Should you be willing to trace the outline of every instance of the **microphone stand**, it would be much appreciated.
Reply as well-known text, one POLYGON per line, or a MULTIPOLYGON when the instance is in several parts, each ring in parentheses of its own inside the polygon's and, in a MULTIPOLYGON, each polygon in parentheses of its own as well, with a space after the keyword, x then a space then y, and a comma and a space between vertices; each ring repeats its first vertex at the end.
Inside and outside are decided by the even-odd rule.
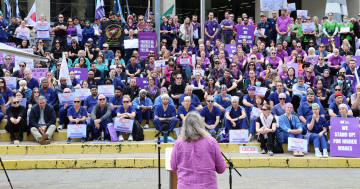
POLYGON ((160 139, 160 135, 158 135, 158 143, 157 141, 158 147, 158 188, 160 189, 161 187, 161 174, 160 170, 161 172, 160 165, 160 153, 161 147, 160 142, 161 144, 160 139))
POLYGON ((1 156, 0 158, 0 162, 2 166, 6 176, 11 187, 11 189, 13 189, 13 187, 11 183, 5 168, 3 163, 1 159, 1 156))
POLYGON ((221 153, 224 158, 225 158, 229 165, 229 179, 230 189, 232 189, 232 169, 233 169, 238 173, 240 177, 242 176, 237 170, 234 166, 232 162, 228 159, 227 158, 223 153, 222 151, 221 153))

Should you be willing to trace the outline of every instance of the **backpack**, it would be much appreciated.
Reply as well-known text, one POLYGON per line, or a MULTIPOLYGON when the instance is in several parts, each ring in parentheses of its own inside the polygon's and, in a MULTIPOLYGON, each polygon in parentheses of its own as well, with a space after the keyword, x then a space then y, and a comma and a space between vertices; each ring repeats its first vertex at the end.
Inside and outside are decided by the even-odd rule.
POLYGON ((143 127, 141 125, 138 121, 135 121, 135 124, 132 131, 133 139, 135 141, 143 141, 144 139, 143 127))

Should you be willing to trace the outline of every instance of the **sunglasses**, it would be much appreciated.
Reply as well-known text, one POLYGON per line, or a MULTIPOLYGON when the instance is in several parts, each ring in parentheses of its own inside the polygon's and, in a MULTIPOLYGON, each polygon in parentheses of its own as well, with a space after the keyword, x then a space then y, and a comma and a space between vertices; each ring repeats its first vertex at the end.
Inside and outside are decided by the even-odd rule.
POLYGON ((182 79, 182 77, 178 78, 175 79, 182 79))
POLYGON ((257 58, 251 58, 251 60, 255 60, 257 58))
POLYGON ((129 103, 129 101, 123 101, 123 103, 129 103))
POLYGON ((59 44, 61 42, 56 42, 54 43, 59 44))
POLYGON ((145 22, 148 23, 152 23, 150 22, 145 22))
POLYGON ((34 91, 34 93, 39 93, 39 91, 34 91))
POLYGON ((39 42, 37 43, 44 43, 41 41, 39 42))
POLYGON ((317 60, 325 60, 321 58, 319 59, 317 60))
POLYGON ((61 64, 59 64, 56 66, 61 66, 61 64))
POLYGON ((151 54, 155 54, 153 53, 148 53, 151 54))
POLYGON ((12 103, 14 104, 18 104, 20 102, 18 101, 13 101, 12 103))
POLYGON ((279 100, 285 100, 285 98, 279 98, 279 100))
POLYGON ((162 41, 161 43, 167 43, 163 41, 162 41))
POLYGON ((308 73, 313 73, 310 71, 305 71, 308 73))
POLYGON ((276 13, 271 13, 274 14, 278 14, 276 13))
POLYGON ((212 103, 215 101, 208 101, 206 102, 212 103))
POLYGON ((100 99, 98 100, 100 101, 104 101, 106 99, 104 98, 100 99))
POLYGON ((302 58, 302 56, 297 56, 297 58, 302 58))
POLYGON ((273 54, 277 54, 275 53, 270 53, 273 54))
POLYGON ((85 47, 89 47, 89 45, 85 45, 85 47))
POLYGON ((248 65, 251 66, 255 66, 252 64, 248 65))
POLYGON ((90 75, 95 75, 93 74, 87 74, 90 75))
POLYGON ((145 20, 143 19, 138 19, 141 20, 145 20))
POLYGON ((341 91, 341 89, 335 89, 335 91, 341 91))
POLYGON ((339 72, 339 74, 345 74, 347 72, 339 72))
POLYGON ((324 48, 326 46, 319 46, 320 48, 324 48))
POLYGON ((297 46, 297 48, 301 48, 301 46, 297 46))
POLYGON ((335 40, 331 40, 331 42, 335 42, 335 40))
POLYGON ((187 41, 184 43, 189 43, 189 41, 187 41))
POLYGON ((80 103, 82 101, 72 101, 75 103, 80 103))
POLYGON ((25 67, 25 65, 18 65, 21 67, 25 67))
POLYGON ((76 42, 72 42, 71 44, 76 44, 76 42))
POLYGON ((219 65, 221 63, 215 63, 215 65, 219 65))
POLYGON ((262 109, 262 111, 267 111, 269 109, 262 109))
POLYGON ((231 66, 234 67, 238 67, 235 65, 231 66))

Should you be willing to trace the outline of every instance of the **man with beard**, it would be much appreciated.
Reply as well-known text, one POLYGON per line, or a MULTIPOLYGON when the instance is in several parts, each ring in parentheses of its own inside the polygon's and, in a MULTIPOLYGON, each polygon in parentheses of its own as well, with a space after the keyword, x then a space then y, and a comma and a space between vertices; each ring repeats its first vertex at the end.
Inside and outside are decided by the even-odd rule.
POLYGON ((146 124, 144 127, 144 129, 148 129, 149 127, 149 123, 151 112, 151 111, 153 108, 153 104, 150 98, 147 98, 146 95, 147 93, 145 89, 141 89, 139 93, 140 93, 140 96, 134 99, 133 104, 133 106, 136 110, 136 120, 140 122, 144 119, 142 118, 145 117, 146 123, 146 124))
POLYGON ((224 85, 225 86, 228 88, 226 90, 227 94, 233 95, 232 96, 236 95, 237 91, 237 85, 235 81, 230 75, 231 75, 231 71, 229 69, 225 69, 224 76, 218 79, 215 85, 219 86, 219 87, 224 85))
MULTIPOLYGON (((137 84, 136 78, 131 78, 130 81, 130 85, 126 86, 123 91, 124 96, 125 95, 129 95, 131 98, 131 102, 133 102, 134 99, 139 96, 140 88, 137 84)), ((133 104, 131 103, 130 103, 131 106, 133 104)))
POLYGON ((176 117, 176 110, 174 106, 168 104, 169 102, 169 97, 167 94, 163 94, 162 96, 161 94, 162 105, 157 106, 155 109, 154 113, 154 117, 153 122, 156 128, 156 129, 160 131, 163 125, 166 124, 168 125, 169 131, 169 132, 173 132, 173 130, 177 124, 178 120, 176 117))
POLYGON ((61 77, 60 80, 60 86, 55 89, 56 96, 57 95, 61 93, 63 93, 64 89, 67 88, 71 89, 71 92, 75 92, 75 90, 72 85, 67 85, 67 79, 65 77, 61 77))
POLYGON ((192 21, 191 23, 193 27, 193 36, 194 42, 196 46, 197 48, 199 44, 198 42, 201 37, 201 24, 197 22, 197 17, 198 19, 197 15, 193 15, 192 17, 192 21))
POLYGON ((121 87, 116 87, 115 90, 115 95, 111 97, 110 96, 109 103, 111 105, 112 109, 112 118, 116 117, 116 112, 117 108, 121 106, 122 105, 123 105, 122 101, 123 97, 122 95, 122 91, 121 87))
POLYGON ((94 77, 95 73, 94 75, 95 72, 91 70, 89 70, 88 73, 88 83, 90 88, 92 85, 98 86, 96 85, 101 85, 100 81, 95 79, 94 77))
POLYGON ((264 56, 260 53, 259 52, 258 46, 256 45, 254 45, 252 49, 252 53, 251 53, 248 55, 249 59, 248 57, 248 62, 250 62, 251 58, 250 60, 251 55, 255 55, 257 59, 255 62, 256 63, 260 63, 258 64, 263 65, 264 63, 264 56))
MULTIPOLYGON (((302 126, 303 130, 302 129, 302 134, 304 134, 304 136, 307 132, 307 127, 306 122, 307 118, 312 116, 313 114, 312 109, 312 105, 314 102, 315 98, 315 94, 312 92, 308 92, 306 98, 307 98, 307 102, 305 103, 301 103, 301 104, 298 110, 298 116, 302 126)), ((323 117, 325 117, 325 111, 321 104, 319 104, 320 108, 320 115, 323 117)), ((341 99, 342 101, 342 98, 341 99)))
POLYGON ((216 37, 217 34, 219 29, 219 25, 217 21, 212 18, 214 18, 214 14, 213 12, 209 12, 209 16, 208 14, 209 20, 205 22, 205 42, 209 40, 211 44, 212 43, 215 41, 216 37))
POLYGON ((91 95, 90 95, 86 98, 84 102, 84 106, 87 110, 88 112, 88 116, 91 116, 91 112, 93 108, 98 102, 98 97, 99 95, 98 90, 96 85, 94 85, 90 87, 90 89, 91 95))
POLYGON ((328 62, 329 67, 331 67, 331 75, 336 75, 336 74, 339 70, 341 66, 341 63, 344 62, 343 57, 341 56, 339 56, 339 49, 334 49, 333 51, 333 55, 329 57, 328 62))
POLYGON ((304 62, 309 62, 311 66, 313 66, 318 63, 318 58, 319 56, 315 54, 315 48, 311 47, 310 47, 308 51, 308 56, 306 57, 304 62))
POLYGON ((47 104, 51 105, 53 106, 55 110, 59 109, 58 104, 55 104, 57 100, 57 95, 55 94, 55 90, 49 87, 49 82, 47 78, 43 78, 41 81, 41 88, 39 89, 40 93, 40 95, 44 96, 47 100, 47 104), (56 107, 58 108, 55 108, 56 107))
POLYGON ((224 69, 221 68, 221 64, 219 59, 216 59, 214 62, 214 70, 213 68, 210 72, 210 76, 216 77, 214 78, 217 80, 219 80, 219 78, 222 78, 224 74, 225 70, 224 72, 224 69))
MULTIPOLYGON (((339 115, 340 115, 339 110, 339 105, 343 103, 343 95, 339 92, 335 94, 335 102, 329 105, 329 109, 328 109, 330 117, 335 117, 339 115)), ((349 115, 353 115, 353 113, 350 107, 346 104, 348 110, 347 114, 349 115)))
MULTIPOLYGON (((107 125, 107 124, 111 122, 111 106, 106 101, 106 97, 102 94, 98 96, 98 99, 96 104, 91 111, 91 122, 90 124, 93 128, 94 136, 94 140, 97 141, 101 138, 101 134, 100 136, 101 131, 103 131, 105 132, 107 125)), ((104 136, 107 138, 108 138, 108 136, 104 136)))

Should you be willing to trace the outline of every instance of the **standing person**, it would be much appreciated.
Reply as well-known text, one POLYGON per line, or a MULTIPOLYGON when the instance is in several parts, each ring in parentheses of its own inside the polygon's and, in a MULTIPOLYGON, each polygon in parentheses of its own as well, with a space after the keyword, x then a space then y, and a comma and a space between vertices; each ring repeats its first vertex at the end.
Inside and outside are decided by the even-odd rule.
POLYGON ((199 45, 198 41, 201 37, 201 24, 197 22, 197 17, 198 19, 197 15, 193 15, 192 17, 192 21, 191 23, 193 27, 193 37, 196 47, 200 46, 199 45))
POLYGON ((58 22, 55 22, 54 25, 53 29, 52 29, 55 33, 54 41, 53 46, 55 45, 55 39, 59 40, 60 43, 63 48, 67 51, 69 50, 68 47, 67 41, 66 36, 67 38, 67 31, 66 33, 67 28, 67 24, 68 23, 64 22, 64 16, 61 14, 59 14, 58 17, 58 22))
MULTIPOLYGON (((46 15, 42 14, 41 13, 39 21, 35 24, 34 29, 33 29, 35 32, 36 33, 39 31, 49 31, 49 39, 40 39, 43 41, 43 45, 47 48, 49 47, 50 35, 50 23, 46 22, 45 20, 45 16, 46 15), (38 28, 38 25, 41 25, 41 28, 38 28)), ((47 49, 42 49, 45 50, 47 49)))
POLYGON ((20 106, 19 99, 15 97, 11 100, 11 104, 12 106, 7 109, 6 113, 8 117, 7 118, 7 123, 5 127, 5 130, 10 133, 10 138, 12 142, 16 139, 15 138, 14 132, 19 132, 19 136, 18 140, 21 142, 23 139, 23 132, 27 130, 27 125, 26 120, 27 116, 26 112, 26 108, 22 106, 20 106))
POLYGON ((358 21, 355 22, 354 25, 353 29, 355 37, 355 49, 354 53, 355 52, 358 50, 360 35, 360 12, 358 15, 358 21))
MULTIPOLYGON (((16 45, 19 46, 19 45, 22 46, 22 44, 25 39, 27 42, 27 44, 29 44, 28 40, 30 40, 23 37, 21 38, 17 38, 17 34, 20 32, 25 33, 23 32, 30 33, 30 29, 25 26, 25 22, 23 21, 19 24, 21 25, 17 28, 16 29, 14 33, 14 35, 16 38, 16 45)), ((21 35, 18 36, 21 37, 21 35)), ((30 45, 25 45, 28 46, 30 45)), ((20 47, 22 48, 24 47, 22 47, 20 47)))
POLYGON ((205 22, 205 44, 208 40, 212 43, 210 44, 215 44, 216 36, 218 32, 219 28, 219 25, 217 21, 212 18, 214 18, 214 14, 213 12, 209 12, 209 16, 208 14, 209 20, 205 22))
POLYGON ((152 21, 149 19, 147 20, 146 21, 146 25, 142 30, 142 32, 155 32, 155 27, 154 29, 151 25, 152 21))
POLYGON ((230 44, 230 41, 234 39, 233 36, 233 29, 234 23, 233 21, 229 19, 229 11, 225 11, 225 18, 220 24, 222 31, 222 43, 229 44, 230 44))
POLYGON ((323 25, 323 26, 322 30, 323 28, 324 37, 335 37, 338 32, 338 22, 335 20, 333 20, 333 14, 334 13, 330 12, 328 14, 328 20, 325 21, 323 25))
POLYGON ((349 23, 348 16, 346 15, 344 15, 342 19, 343 19, 343 22, 338 24, 338 30, 340 35, 340 39, 341 43, 344 39, 347 39, 351 45, 352 43, 353 45, 353 41, 354 31, 353 25, 350 21, 349 23), (341 32, 341 28, 344 28, 342 27, 347 27, 349 28, 349 32, 341 32))
MULTIPOLYGON (((82 34, 82 30, 84 27, 84 25, 81 25, 79 22, 79 18, 75 16, 73 19, 73 23, 76 29, 77 29, 77 33, 78 39, 79 44, 82 44, 83 37, 82 34)), ((99 20, 95 21, 97 20, 95 18, 94 28, 95 30, 95 26, 97 29, 99 22, 99 20)))
MULTIPOLYGON (((16 18, 14 16, 13 18, 12 16, 10 25, 7 26, 7 42, 16 42, 16 35, 14 35, 16 28, 20 27, 18 26, 20 25, 16 22, 16 18)), ((2 17, 2 14, 1 15, 2 17)))
POLYGON ((223 173, 227 167, 223 158, 222 159, 220 148, 216 140, 211 137, 209 133, 206 132, 203 120, 197 113, 191 112, 187 114, 187 115, 184 121, 183 128, 177 141, 176 141, 172 152, 170 165, 173 171, 177 172, 179 178, 177 188, 217 188, 217 184, 215 171, 219 174, 223 173), (205 176, 202 178, 196 178, 197 173, 192 170, 196 170, 205 176), (187 162, 197 162, 201 160, 201 164, 195 164, 197 163, 190 164, 187 162), (185 150, 192 156, 189 158, 188 154, 181 153, 185 150))
MULTIPOLYGON (((184 25, 183 23, 180 27, 180 31, 179 36, 181 40, 180 39, 180 44, 183 45, 184 45, 186 41, 189 41, 189 44, 192 44, 193 40, 193 27, 191 23, 190 22, 190 18, 188 17, 187 16, 184 20, 184 25)), ((188 45, 186 44, 186 46, 190 46, 188 45)))
POLYGON ((129 15, 127 19, 127 21, 124 27, 124 32, 126 36, 128 36, 130 31, 131 28, 136 36, 137 32, 138 34, 138 29, 136 23, 137 25, 135 18, 137 17, 134 17, 130 15, 129 15))
POLYGON ((260 40, 265 42, 267 47, 268 45, 269 47, 270 41, 269 39, 270 35, 271 26, 269 22, 267 22, 267 18, 265 14, 262 14, 261 17, 261 22, 258 23, 257 28, 258 33, 263 37, 259 37, 260 40), (261 29, 264 29, 264 33, 261 32, 261 29))
MULTIPOLYGON (((72 18, 68 18, 67 23, 68 27, 66 31, 67 33, 67 41, 70 41, 70 43, 67 44, 70 45, 71 45, 71 41, 73 41, 71 39, 72 37, 76 37, 77 35, 77 29, 74 24, 73 21, 73 19, 72 18)), ((78 42, 77 39, 76 42, 78 42)))
MULTIPOLYGON (((92 41, 88 39, 92 39, 93 43, 96 44, 96 40, 94 35, 95 33, 95 32, 94 28, 90 26, 90 22, 88 19, 85 23, 85 26, 82 30, 82 34, 83 40, 81 42, 81 46, 84 46, 87 41, 91 42, 89 41, 92 41)), ((86 49, 84 50, 87 52, 89 52, 86 49)))
POLYGON ((237 31, 237 27, 241 25, 242 25, 242 18, 243 17, 239 16, 237 18, 237 23, 233 28, 233 35, 236 39, 237 31))
POLYGON ((269 22, 270 26, 271 30, 270 28, 269 35, 269 41, 274 40, 272 41, 276 41, 277 37, 276 24, 278 16, 278 10, 273 10, 272 13, 272 18, 267 18, 267 22, 269 22))
POLYGON ((97 103, 93 108, 91 112, 91 117, 90 124, 93 128, 94 136, 94 140, 97 141, 101 138, 101 134, 100 136, 101 131, 105 131, 108 123, 112 122, 111 119, 111 106, 108 102, 107 104, 106 98, 104 95, 100 94, 98 97, 97 103))
POLYGON ((291 31, 292 27, 292 22, 290 17, 286 15, 287 9, 281 9, 281 16, 276 19, 276 27, 277 37, 276 41, 277 43, 285 41, 289 41, 289 31, 291 31))
POLYGON ((139 16, 139 21, 137 25, 138 31, 139 32, 143 32, 143 30, 146 26, 146 24, 144 20, 144 16, 140 15, 139 16))

